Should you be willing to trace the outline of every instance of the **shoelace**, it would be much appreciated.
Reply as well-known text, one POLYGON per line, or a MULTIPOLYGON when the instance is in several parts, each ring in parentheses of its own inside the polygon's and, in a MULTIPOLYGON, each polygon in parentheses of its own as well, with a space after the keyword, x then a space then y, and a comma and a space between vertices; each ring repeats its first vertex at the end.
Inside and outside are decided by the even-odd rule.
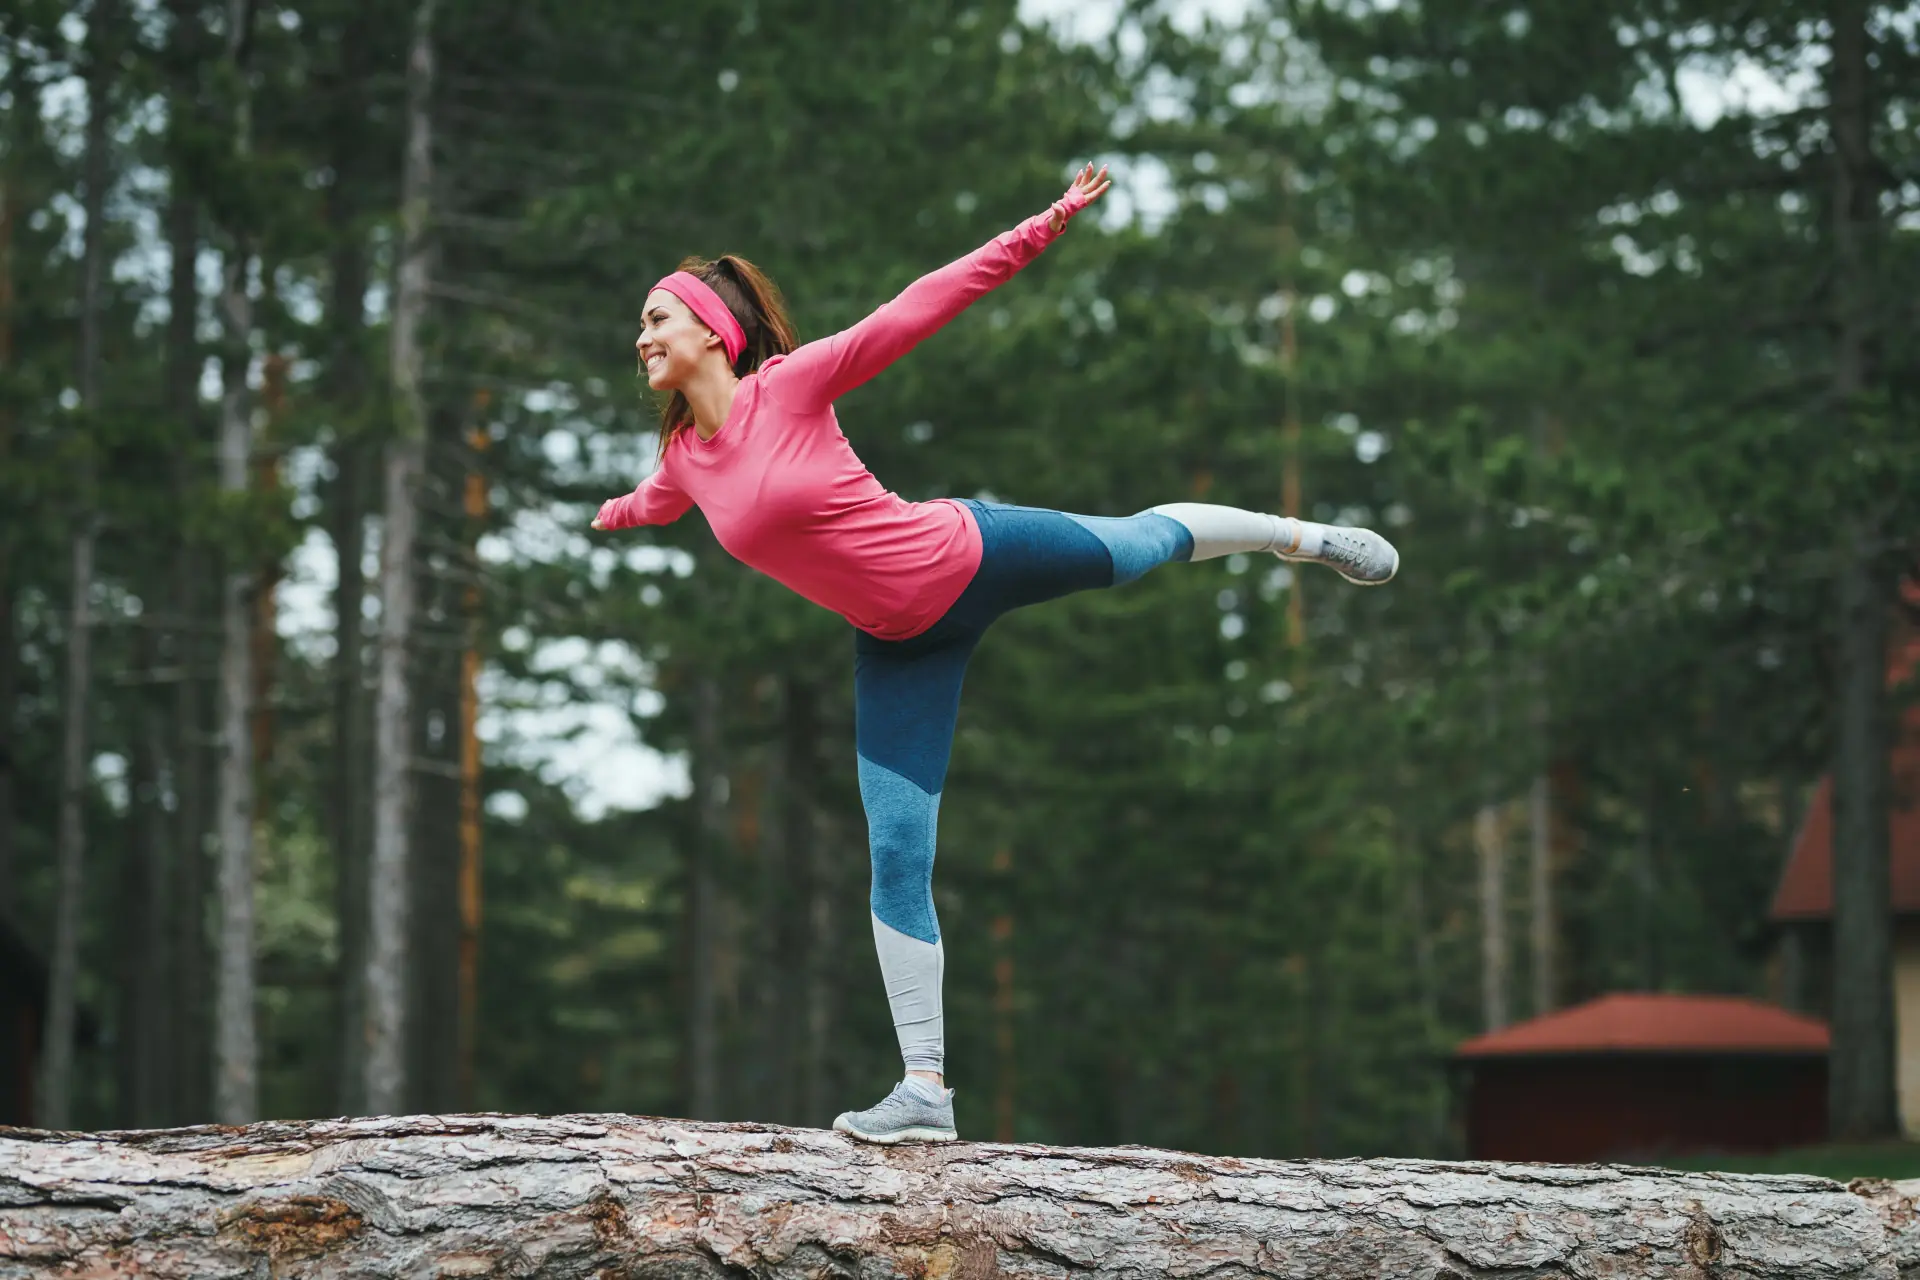
POLYGON ((1343 565, 1357 569, 1371 567, 1371 559, 1367 553, 1367 547, 1363 541, 1337 529, 1329 529, 1323 536, 1322 556, 1326 559, 1334 560, 1343 565))

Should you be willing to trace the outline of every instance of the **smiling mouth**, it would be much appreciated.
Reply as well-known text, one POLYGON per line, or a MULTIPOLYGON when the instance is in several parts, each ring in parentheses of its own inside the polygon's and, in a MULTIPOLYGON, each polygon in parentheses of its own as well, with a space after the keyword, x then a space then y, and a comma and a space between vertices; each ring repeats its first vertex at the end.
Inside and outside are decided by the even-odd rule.
POLYGON ((652 373, 659 367, 664 365, 665 359, 664 354, 656 353, 645 358, 643 364, 647 372, 652 373))

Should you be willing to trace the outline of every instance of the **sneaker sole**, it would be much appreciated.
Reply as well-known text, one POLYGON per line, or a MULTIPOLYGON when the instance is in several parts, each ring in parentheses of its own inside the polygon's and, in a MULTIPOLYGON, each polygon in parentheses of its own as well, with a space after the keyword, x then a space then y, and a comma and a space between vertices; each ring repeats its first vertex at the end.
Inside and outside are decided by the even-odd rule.
POLYGON ((891 1145, 907 1142, 949 1142, 957 1140, 956 1130, 913 1126, 901 1130, 884 1133, 868 1133, 851 1125, 835 1122, 835 1130, 869 1143, 891 1145))
POLYGON ((1325 565, 1346 581, 1357 586, 1368 587, 1384 585, 1391 582, 1397 575, 1401 560, 1395 548, 1392 566, 1386 576, 1378 579, 1365 579, 1353 577, 1342 571, 1338 567, 1316 557, 1275 553, 1280 560, 1290 563, 1312 563, 1325 565))

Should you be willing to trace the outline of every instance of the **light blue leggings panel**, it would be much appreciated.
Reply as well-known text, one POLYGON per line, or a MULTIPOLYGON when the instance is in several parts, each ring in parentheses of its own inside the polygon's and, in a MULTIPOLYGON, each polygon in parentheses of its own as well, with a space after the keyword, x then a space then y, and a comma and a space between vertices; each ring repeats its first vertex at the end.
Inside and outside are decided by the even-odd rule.
POLYGON ((939 934, 930 891, 940 794, 926 792, 919 784, 862 756, 857 761, 860 790, 868 821, 872 864, 871 910, 876 917, 899 932, 927 943, 938 942, 939 934))
POLYGON ((1083 590, 1132 581, 1160 563, 1189 557, 1193 538, 1181 523, 1151 511, 1128 517, 1087 517, 1043 509, 969 501, 982 537, 982 560, 970 584, 938 623, 911 640, 887 641, 856 632, 856 741, 861 792, 868 819, 873 873, 871 907, 875 917, 896 931, 930 944, 940 939, 930 890, 939 802, 948 764, 966 664, 990 623, 1015 608, 1083 590))
POLYGON ((1128 517, 1098 517, 1068 515, 1069 519, 1091 532, 1105 545, 1113 565, 1112 585, 1121 585, 1135 580, 1151 569, 1169 561, 1186 561, 1193 551, 1193 538, 1189 530, 1177 520, 1152 511, 1147 511, 1128 517))
POLYGON ((868 820, 872 873, 871 905, 876 945, 905 1068, 940 1073, 944 1070, 943 951, 931 890, 938 815, 967 661, 991 622, 1014 608, 1078 591, 1131 581, 1160 563, 1190 558, 1194 539, 1183 524, 1152 511, 1125 518, 1071 516, 1050 510, 968 502, 982 536, 982 559, 972 581, 940 621, 916 638, 889 642, 856 632, 855 699, 859 785, 868 820))

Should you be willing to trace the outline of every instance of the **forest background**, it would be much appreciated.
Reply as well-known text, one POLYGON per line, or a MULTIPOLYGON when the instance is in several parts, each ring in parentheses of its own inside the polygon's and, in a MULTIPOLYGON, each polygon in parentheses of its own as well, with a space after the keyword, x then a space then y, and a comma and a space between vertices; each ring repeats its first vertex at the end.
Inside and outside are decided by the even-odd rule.
POLYGON ((806 339, 829 333, 1049 202, 1085 158, 1113 163, 1122 185, 1035 264, 839 408, 862 458, 907 498, 971 494, 1105 515, 1191 498, 1379 526, 1404 552, 1399 581, 1372 592, 1256 557, 1179 568, 1003 621, 972 667, 947 794, 936 897, 947 940, 950 1072, 970 1134, 1275 1155, 1456 1152, 1445 1055, 1462 1036, 1615 989, 1754 993, 1833 1014, 1837 1129, 1872 1136, 1891 1125, 1885 757, 1908 688, 1884 679, 1920 530, 1920 9, 1852 0, 1278 0, 1225 7, 947 2, 356 0, 13 0, 0 14, 0 912, 49 978, 38 1120, 85 1128, 402 1110, 625 1111, 819 1125, 882 1092, 898 1066, 867 923, 845 624, 726 559, 699 518, 621 536, 590 533, 592 511, 651 467, 653 412, 630 353, 643 289, 687 253, 743 252, 780 280, 806 339), (1766 906, 1815 782, 1832 771, 1840 813, 1839 952, 1782 960, 1766 906))

